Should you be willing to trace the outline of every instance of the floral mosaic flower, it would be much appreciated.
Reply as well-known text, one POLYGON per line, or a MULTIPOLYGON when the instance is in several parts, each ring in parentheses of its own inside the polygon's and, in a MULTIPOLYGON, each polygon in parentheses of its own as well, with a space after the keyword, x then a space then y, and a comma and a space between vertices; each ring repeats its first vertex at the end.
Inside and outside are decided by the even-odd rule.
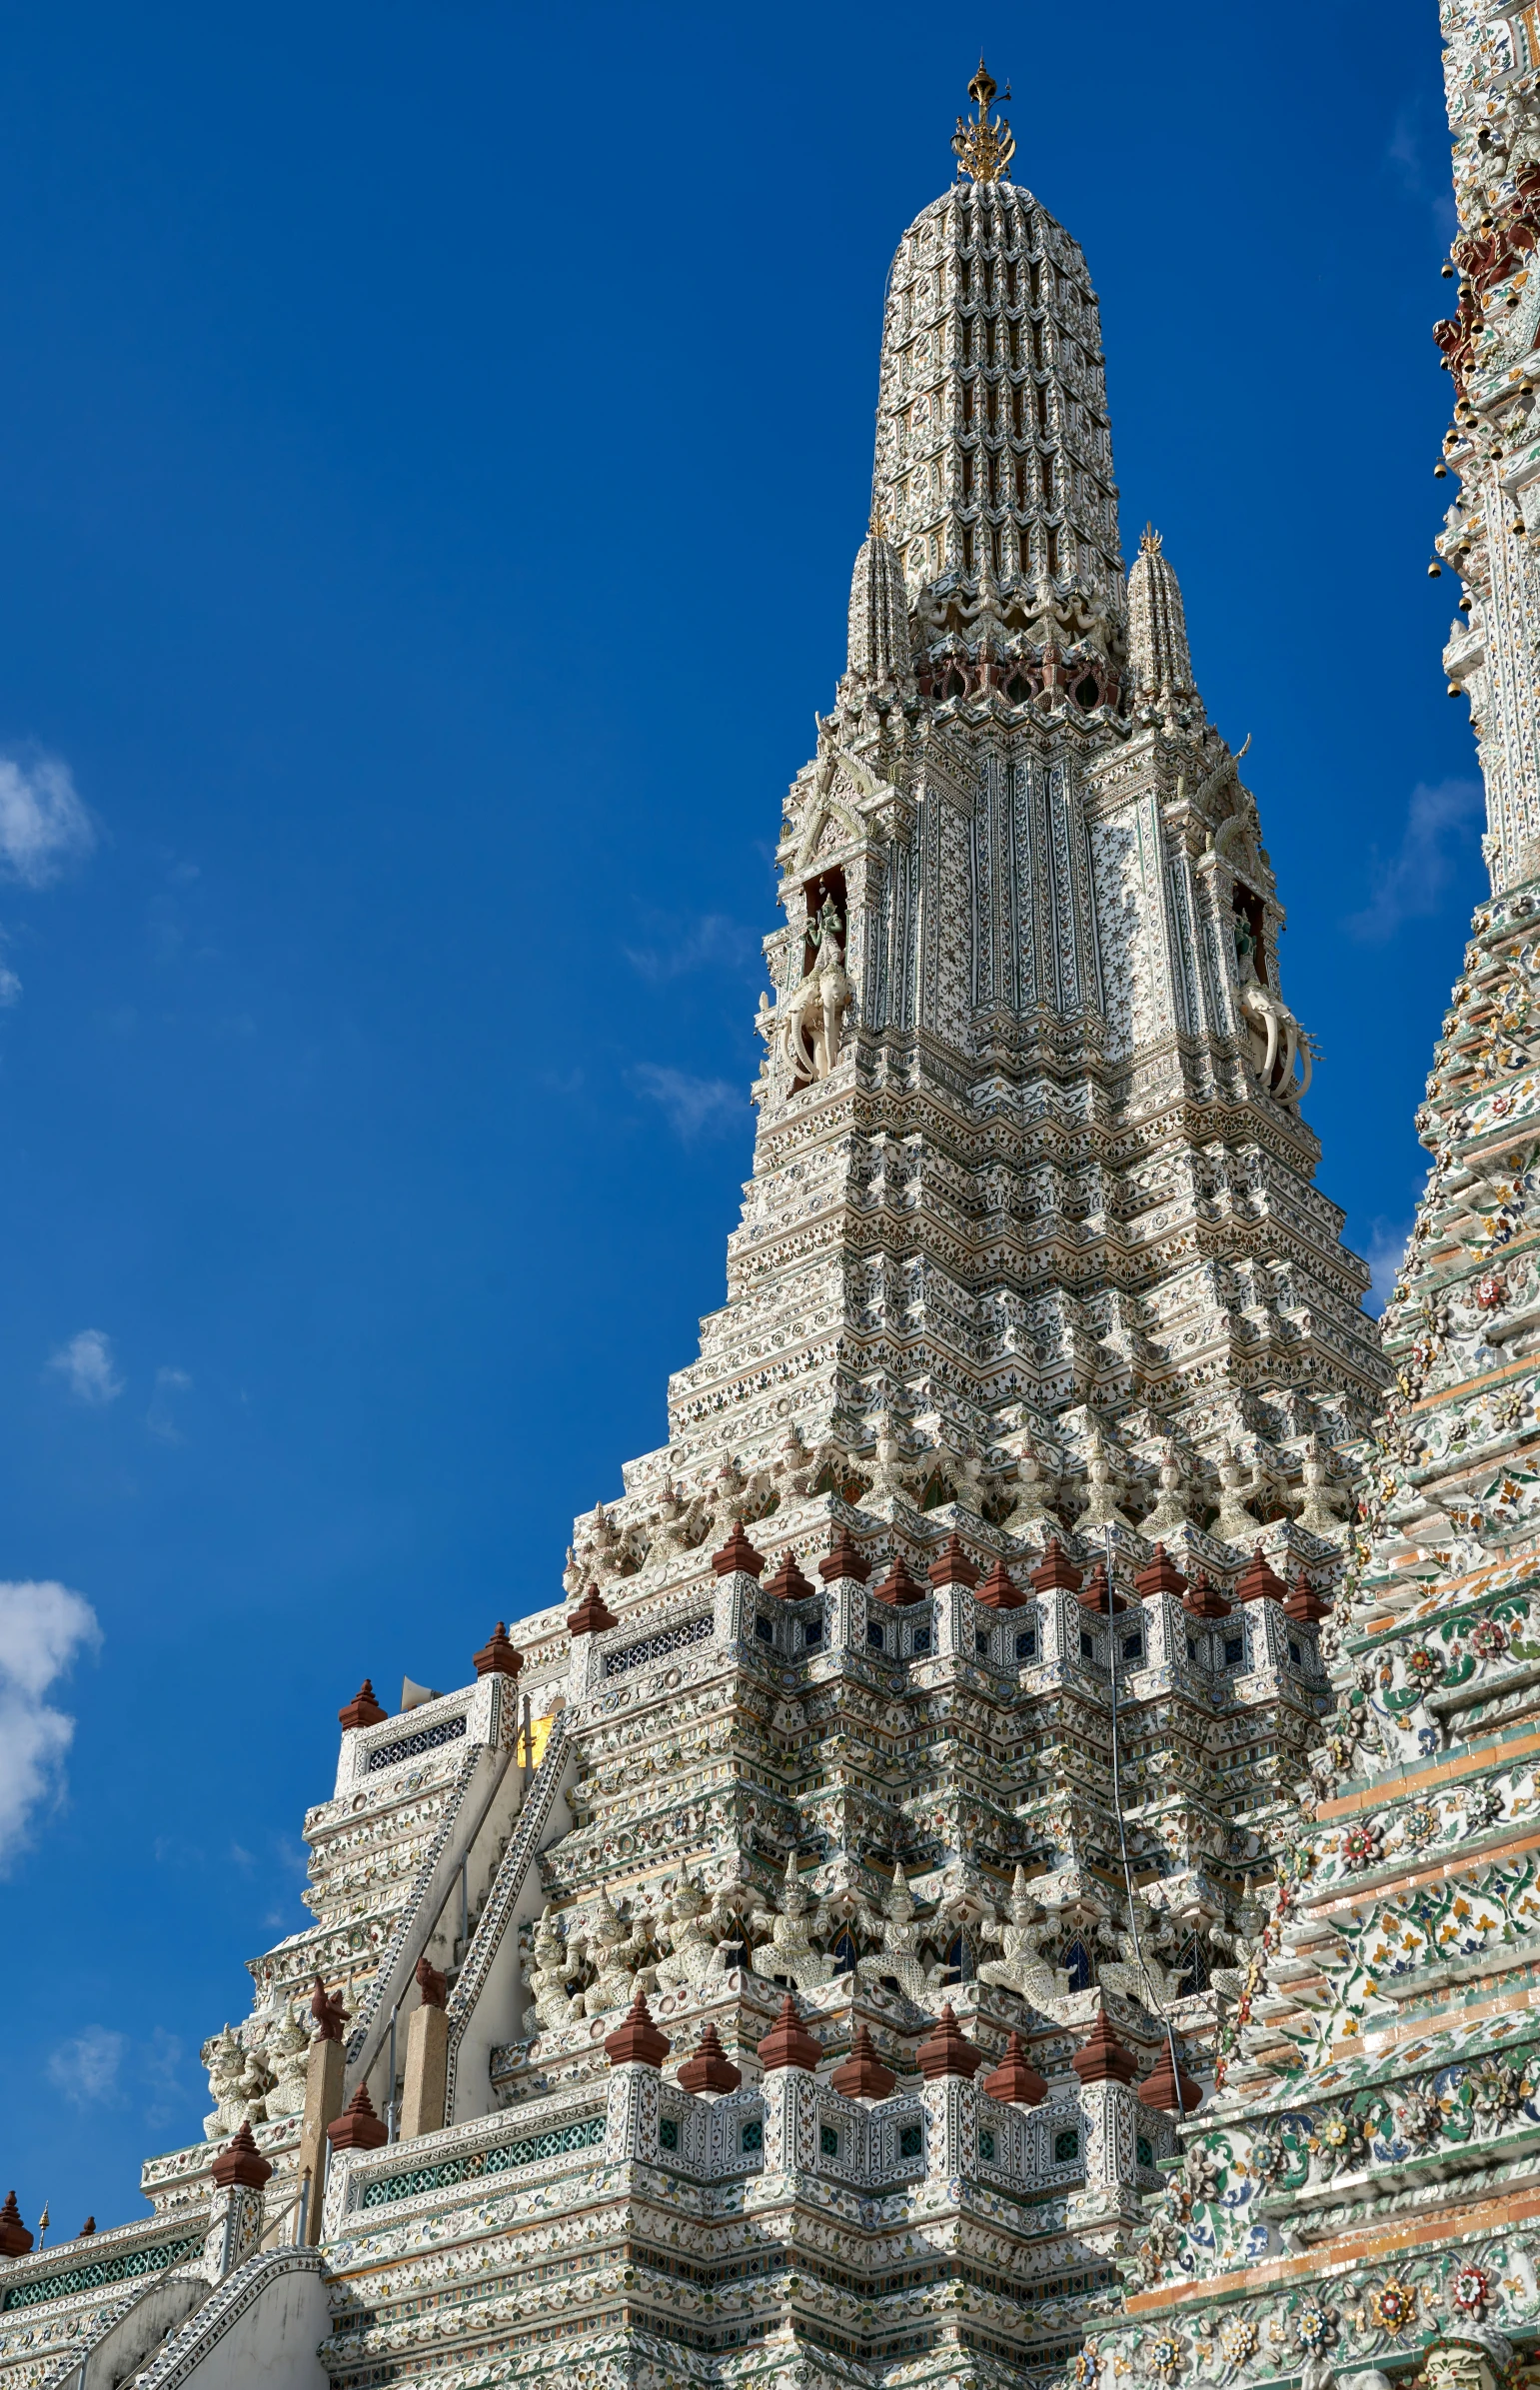
POLYGON ((1452 2304, 1463 2314, 1479 2318, 1491 2294, 1491 2281, 1485 2270, 1478 2264, 1468 2261, 1459 2268, 1450 2285, 1449 2295, 1452 2304))
POLYGON ((1372 2321, 1388 2332, 1399 2333, 1415 2320, 1418 2297, 1416 2285, 1392 2276, 1370 2295, 1367 2304, 1372 2321))
POLYGON ((1173 2383, 1184 2366, 1186 2353, 1182 2341, 1174 2335, 1165 2334, 1155 2340, 1149 2352, 1150 2369, 1159 2380, 1168 2384, 1173 2383))
POLYGON ((1329 2312, 1313 2304, 1308 2304, 1297 2312, 1293 2320, 1294 2334, 1301 2348, 1309 2355, 1319 2355, 1335 2338, 1335 2319, 1329 2312))
POLYGON ((1408 1679, 1414 1683, 1427 1684, 1443 1675, 1443 1663, 1439 1654, 1426 1644, 1419 1644, 1407 1649, 1404 1662, 1408 1679))
POLYGON ((1507 1295, 1506 1281, 1500 1272, 1487 1271, 1476 1281, 1474 1289, 1475 1300, 1481 1309, 1491 1311, 1501 1306, 1507 1295))
POLYGON ((1435 1838, 1439 1831, 1440 1821, 1437 1809, 1424 1805, 1417 1805, 1404 1813, 1402 1824, 1405 1840, 1414 1847, 1421 1847, 1435 1838))
POLYGON ((1357 1823, 1345 1830, 1340 1839, 1340 1852, 1344 1865, 1351 1869, 1360 1869, 1375 1863, 1381 1854, 1382 1830, 1378 1825, 1366 1821, 1357 1823))
POLYGON ((1433 2140, 1440 2134, 1445 2120, 1445 2108, 1428 2085, 1414 2085, 1405 2094, 1396 2114, 1398 2129, 1405 2139, 1415 2145, 1433 2140))
POLYGON ((1469 1639, 1471 1648, 1481 1659, 1501 1656, 1508 1648, 1509 1638, 1506 1628, 1496 1618, 1481 1618, 1471 1628, 1469 1639))
POLYGON ((1496 2058, 1487 2058, 1468 2071, 1466 2078, 1472 2108, 1480 2119, 1491 2128, 1497 2128, 1522 2106, 1525 2094, 1523 2075, 1496 2058))
POLYGON ((1254 2146, 1251 2156, 1252 2171, 1265 2186, 1283 2172, 1287 2163, 1286 2154, 1278 2141, 1261 2140, 1254 2146))
POLYGON ((1083 2347, 1076 2352, 1070 2368, 1070 2378, 1076 2390, 1095 2390, 1098 2373, 1098 2362, 1088 2348, 1083 2347))
POLYGON ((1229 2363, 1237 2367, 1244 2364, 1256 2350, 1259 2339, 1254 2325, 1242 2318, 1234 2318, 1223 2326, 1220 2333, 1220 2343, 1224 2356, 1229 2363))

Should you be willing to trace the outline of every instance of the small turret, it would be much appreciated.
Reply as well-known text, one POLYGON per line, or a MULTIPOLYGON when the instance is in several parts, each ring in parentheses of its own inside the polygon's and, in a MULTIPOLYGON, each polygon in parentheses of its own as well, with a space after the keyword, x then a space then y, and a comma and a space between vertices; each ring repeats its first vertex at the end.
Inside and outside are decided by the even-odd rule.
POLYGON ((847 669, 851 677, 872 686, 908 678, 910 670, 907 600, 902 569, 897 555, 886 536, 879 514, 873 513, 868 534, 860 549, 853 570, 849 605, 847 669))
POLYGON ((1129 656, 1137 701, 1144 704, 1198 708, 1182 600, 1176 577, 1162 551, 1161 534, 1147 526, 1129 576, 1129 656))

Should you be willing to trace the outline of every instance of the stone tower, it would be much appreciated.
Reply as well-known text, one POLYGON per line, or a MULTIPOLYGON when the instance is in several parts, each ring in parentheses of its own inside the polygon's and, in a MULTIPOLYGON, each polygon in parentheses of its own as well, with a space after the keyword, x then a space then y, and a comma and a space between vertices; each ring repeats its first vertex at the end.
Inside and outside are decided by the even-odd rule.
POLYGON ((1079 2361, 1080 2380, 1241 2389, 1282 2381, 1483 2390, 1534 2381, 1540 2348, 1533 2157, 1540 2132, 1540 1898, 1536 1827, 1540 1715, 1540 789, 1535 768, 1540 691, 1540 46, 1536 9, 1445 0, 1443 24, 1458 226, 1446 272, 1458 283, 1456 312, 1434 330, 1453 384, 1453 420, 1436 473, 1459 484, 1437 547, 1462 586, 1445 662, 1451 695, 1468 694, 1487 794, 1490 899, 1479 905, 1417 1123, 1432 1166, 1383 1327, 1396 1382, 1367 1457, 1352 1561, 1322 1640, 1338 1703, 1301 1784, 1294 1844, 1248 1956, 1238 2005, 1220 2027, 1214 2096, 1182 2127, 1183 2155, 1135 2258, 1126 2321, 1098 2336, 1079 2361))
POLYGON ((669 1438, 577 1523, 565 1592, 474 1653, 475 1682, 388 1716, 367 1682, 344 1710, 335 1790, 307 1813, 312 1923, 254 1960, 252 2013, 211 2038, 205 2138, 146 2163, 149 2220, 41 2253, 0 2216, 0 2390, 70 2367, 156 2385, 254 2379, 370 2384, 730 2379, 795 2385, 1052 2377, 1113 2307, 1179 2113, 1232 2031, 1271 1876, 1298 1817, 1287 1794, 1330 1699, 1317 1633, 1384 1364, 1301 1112, 1311 1047, 1280 991, 1281 913, 1253 799, 1196 693, 1178 583, 1153 531, 1123 580, 1095 298, 1077 246, 1007 172, 1013 144, 981 65, 957 133, 958 183, 904 234, 888 285, 871 519, 852 577, 846 671, 783 810, 755 1157, 722 1307, 669 1390, 669 1438))

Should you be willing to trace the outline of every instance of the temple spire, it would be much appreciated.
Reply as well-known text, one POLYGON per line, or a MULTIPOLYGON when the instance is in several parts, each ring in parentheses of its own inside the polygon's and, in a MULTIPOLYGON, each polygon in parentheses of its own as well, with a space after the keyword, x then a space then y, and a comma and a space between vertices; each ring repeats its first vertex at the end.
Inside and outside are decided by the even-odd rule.
POLYGON ((851 677, 876 684, 907 678, 910 670, 907 602, 901 563, 887 538, 879 509, 874 509, 853 569, 848 614, 847 669, 851 677))
POLYGON ((1176 577, 1162 550, 1161 534, 1147 525, 1129 576, 1129 656, 1137 697, 1146 704, 1172 703, 1192 705, 1197 703, 1183 605, 1176 577))

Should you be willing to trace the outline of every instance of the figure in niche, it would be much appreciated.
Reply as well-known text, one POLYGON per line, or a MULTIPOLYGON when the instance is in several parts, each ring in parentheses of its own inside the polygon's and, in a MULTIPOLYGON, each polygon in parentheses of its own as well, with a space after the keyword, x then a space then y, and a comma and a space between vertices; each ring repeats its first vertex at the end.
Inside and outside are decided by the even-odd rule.
POLYGON ((919 1956, 921 1932, 915 1921, 915 1907, 901 1862, 895 1862, 891 1887, 884 1899, 885 1916, 878 1927, 867 1911, 866 1921, 870 1930, 880 1930, 880 1949, 858 1959, 857 1974, 861 1981, 876 1983, 892 1980, 906 1997, 922 2009, 927 2007, 937 1969, 926 1969, 919 1956))
POLYGON ((268 2118, 301 2113, 304 2108, 310 2044, 309 2029, 288 2002, 268 2039, 267 2057, 274 2074, 273 2084, 266 2094, 265 2105, 268 2118))
POLYGON ((584 2012, 591 2016, 630 2006, 638 1988, 652 1988, 652 1969, 637 1970, 637 1962, 646 1950, 650 1935, 646 1918, 628 1926, 619 1914, 605 1889, 596 1900, 588 1925, 570 1941, 570 1948, 595 1969, 595 1977, 584 1997, 584 2012))
POLYGON ((724 1935, 729 1915, 728 1904, 720 1895, 714 1898, 693 1880, 686 1866, 681 1868, 660 1934, 669 1951, 656 1968, 656 1981, 661 1990, 697 1989, 726 1971, 724 1935))
POLYGON ((523 2026, 526 2035, 558 2030, 582 2017, 586 2003, 582 1994, 573 1997, 571 1987, 581 1981, 583 1970, 575 1951, 571 1954, 555 1926, 551 1904, 547 1901, 534 1929, 533 1960, 529 1976, 531 2003, 524 2012, 523 2026))
POLYGON ((1023 1866, 1017 1865, 1006 1909, 1006 1922, 992 1916, 982 1921, 981 1932, 984 1942, 1001 1945, 1001 1958, 984 1961, 977 1969, 980 1981, 1012 1990, 1035 2007, 1044 2008, 1070 1990, 1069 1973, 1042 1954, 1041 1943, 1050 1930, 1050 1922, 1031 1894, 1023 1866))
POLYGON ((852 997, 844 966, 843 929, 832 900, 826 896, 816 918, 807 925, 807 938, 813 949, 811 962, 798 985, 786 1001, 781 1037, 782 1053, 796 1081, 806 1083, 827 1077, 839 1058, 843 1021, 852 997))
POLYGON ((810 1935, 822 1929, 823 1911, 801 1884, 794 1849, 787 1854, 780 1912, 763 1908, 750 1913, 749 1930, 758 1937, 769 1935, 769 1942, 754 1952, 753 1971, 764 1979, 783 1982, 802 1992, 830 1980, 838 1970, 834 1957, 815 1950, 810 1935))
POLYGON ((1236 916, 1235 945, 1238 978, 1237 1003, 1248 1038, 1252 1067, 1264 1088, 1288 1106, 1299 1103, 1308 1091, 1313 1069, 1314 1044, 1282 999, 1260 979, 1257 966, 1257 941, 1245 917, 1236 916), (1301 1071, 1298 1081, 1295 1077, 1296 1061, 1301 1071))

